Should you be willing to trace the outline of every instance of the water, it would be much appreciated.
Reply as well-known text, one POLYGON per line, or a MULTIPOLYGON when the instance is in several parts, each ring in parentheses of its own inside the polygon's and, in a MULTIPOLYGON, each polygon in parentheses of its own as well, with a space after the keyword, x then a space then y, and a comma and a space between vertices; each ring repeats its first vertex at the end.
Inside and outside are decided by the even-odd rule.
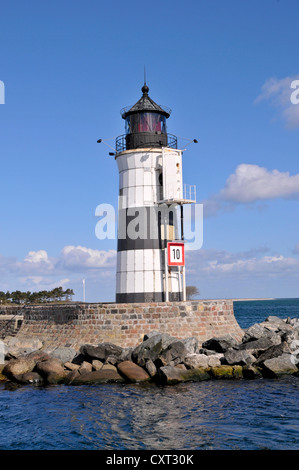
MULTIPOLYGON (((0 450, 52 450, 56 449, 73 450, 198 450, 258 450, 263 449, 282 450, 294 450, 299 448, 299 377, 288 376, 280 379, 237 380, 233 381, 226 380, 179 384, 175 386, 158 386, 150 384, 118 384, 86 386, 52 386, 46 387, 24 386, 9 390, 5 384, 0 385, 0 450)), ((294 299, 271 301, 237 302, 235 306, 235 315, 241 327, 245 328, 272 315, 287 317, 299 317, 299 299, 294 299)))
POLYGON ((299 318, 299 298, 297 299, 276 299, 270 300, 238 301, 234 302, 234 314, 241 328, 247 328, 255 323, 258 323, 265 320, 270 315, 276 316, 284 319, 289 317, 292 318, 299 318))

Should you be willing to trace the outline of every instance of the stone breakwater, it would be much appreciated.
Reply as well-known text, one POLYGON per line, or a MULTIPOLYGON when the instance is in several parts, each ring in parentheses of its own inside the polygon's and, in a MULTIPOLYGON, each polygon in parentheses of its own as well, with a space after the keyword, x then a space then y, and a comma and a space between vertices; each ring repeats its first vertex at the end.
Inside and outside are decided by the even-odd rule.
MULTIPOLYGON (((242 335, 242 331, 235 318, 233 310, 233 300, 198 300, 197 301, 129 304, 104 303, 100 304, 49 304, 33 306, 25 306, 19 309, 23 316, 22 324, 17 334, 19 338, 33 337, 39 339, 48 347, 54 346, 79 348, 84 343, 96 344, 102 342, 109 342, 124 347, 130 347, 139 343, 146 332, 157 331, 182 339, 193 335, 201 342, 215 335, 220 336, 229 334, 238 340, 242 335)), ((0 320, 2 315, 17 314, 19 310, 11 306, 2 306, 0 310, 0 320)))
POLYGON ((61 384, 71 385, 105 383, 126 383, 153 382, 163 384, 175 384, 181 382, 197 381, 213 379, 233 379, 276 378, 282 375, 289 374, 299 377, 299 319, 281 319, 270 315, 264 322, 254 325, 243 331, 242 339, 238 340, 230 335, 212 337, 200 343, 195 336, 179 339, 166 333, 151 331, 144 336, 142 341, 133 347, 123 347, 109 342, 81 345, 79 350, 69 347, 47 348, 39 339, 10 337, 6 338, 3 343, 5 361, 2 372, 2 379, 14 384, 61 384))

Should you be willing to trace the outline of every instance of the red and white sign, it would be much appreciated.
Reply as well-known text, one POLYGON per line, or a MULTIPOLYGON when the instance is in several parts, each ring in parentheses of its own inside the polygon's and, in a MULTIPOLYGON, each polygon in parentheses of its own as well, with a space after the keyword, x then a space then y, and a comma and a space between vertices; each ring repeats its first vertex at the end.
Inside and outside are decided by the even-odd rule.
POLYGON ((168 242, 168 265, 171 266, 184 266, 185 264, 185 260, 184 243, 170 242, 168 242))

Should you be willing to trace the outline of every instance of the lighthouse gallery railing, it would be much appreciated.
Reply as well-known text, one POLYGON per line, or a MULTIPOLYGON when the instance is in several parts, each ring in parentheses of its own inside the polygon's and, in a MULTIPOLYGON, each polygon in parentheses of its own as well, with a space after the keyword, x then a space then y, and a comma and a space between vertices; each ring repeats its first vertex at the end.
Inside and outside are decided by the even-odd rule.
MULTIPOLYGON (((127 134, 124 134, 117 137, 115 143, 115 148, 117 153, 123 152, 123 151, 127 150, 127 139, 126 141, 127 134)), ((167 147, 175 149, 177 149, 177 138, 176 136, 171 134, 167 134, 167 147)), ((157 142, 153 142, 152 146, 151 144, 152 143, 148 142, 142 147, 152 147, 157 148, 157 142)), ((162 143, 161 146, 162 148, 162 143)))

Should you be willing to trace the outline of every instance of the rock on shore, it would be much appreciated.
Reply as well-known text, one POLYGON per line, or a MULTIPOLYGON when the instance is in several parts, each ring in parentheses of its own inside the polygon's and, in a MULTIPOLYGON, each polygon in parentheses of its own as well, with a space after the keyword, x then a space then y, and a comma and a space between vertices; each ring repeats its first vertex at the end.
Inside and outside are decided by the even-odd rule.
POLYGON ((287 374, 299 377, 299 318, 286 319, 270 316, 264 322, 253 325, 244 331, 243 339, 239 343, 229 335, 211 338, 201 344, 193 337, 182 340, 164 333, 152 332, 145 335, 141 343, 132 348, 124 348, 108 342, 99 344, 83 344, 78 352, 71 348, 54 347, 50 350, 43 349, 43 344, 35 338, 26 338, 27 341, 6 337, 2 345, 5 355, 5 363, 1 367, 0 380, 6 380, 20 384, 34 384, 43 385, 60 383, 70 385, 110 383, 132 383, 153 382, 163 384, 175 384, 182 382, 216 379, 233 379, 276 378, 287 374))

